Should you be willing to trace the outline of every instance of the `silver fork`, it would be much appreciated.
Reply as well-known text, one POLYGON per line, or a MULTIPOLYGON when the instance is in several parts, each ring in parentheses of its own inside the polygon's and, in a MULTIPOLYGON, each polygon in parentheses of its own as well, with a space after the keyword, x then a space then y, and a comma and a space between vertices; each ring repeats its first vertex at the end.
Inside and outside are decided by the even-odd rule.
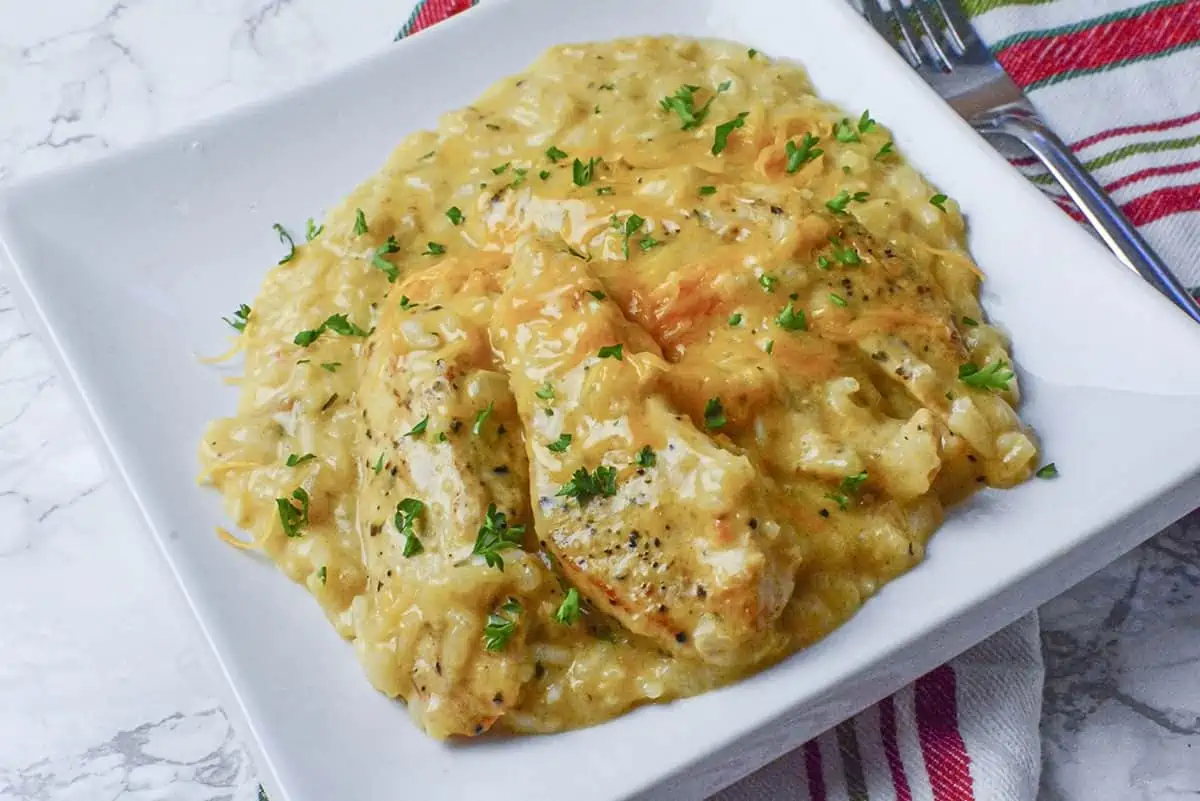
POLYGON ((955 0, 852 0, 864 17, 961 116, 983 135, 1013 137, 1025 145, 1044 165, 1072 199, 1113 253, 1124 263, 1184 310, 1194 320, 1200 323, 1200 306, 1065 144, 1037 115, 1032 105, 977 36, 955 0))

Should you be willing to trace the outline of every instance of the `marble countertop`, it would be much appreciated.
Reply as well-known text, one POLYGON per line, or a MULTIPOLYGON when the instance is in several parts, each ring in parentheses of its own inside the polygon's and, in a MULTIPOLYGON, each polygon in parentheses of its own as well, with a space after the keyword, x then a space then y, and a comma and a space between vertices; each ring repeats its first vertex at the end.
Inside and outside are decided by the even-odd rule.
MULTIPOLYGON (((220 708, 198 634, 148 537, 85 432, 50 359, 18 314, 0 272, 0 722, 0 801, 91 799, 256 800, 255 768, 220 708)), ((0 184, 90 158, 292 86, 387 45, 409 11, 406 3, 336 3, 331 0, 114 0, 0 0, 0 184)), ((1043 801, 1163 800, 1200 795, 1200 515, 1194 515, 1041 609, 1047 676, 1043 717, 1043 801)))

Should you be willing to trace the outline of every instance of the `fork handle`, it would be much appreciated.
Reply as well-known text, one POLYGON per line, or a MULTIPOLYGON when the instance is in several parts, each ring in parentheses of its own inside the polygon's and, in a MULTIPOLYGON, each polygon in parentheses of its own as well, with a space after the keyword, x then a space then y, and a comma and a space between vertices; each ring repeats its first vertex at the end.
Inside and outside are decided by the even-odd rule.
POLYGON ((1036 116, 1019 108, 1008 108, 989 113, 971 121, 982 134, 1000 134, 1017 138, 1041 161, 1080 209, 1109 248, 1120 260, 1170 299, 1195 321, 1200 323, 1200 306, 1075 156, 1066 144, 1036 116))

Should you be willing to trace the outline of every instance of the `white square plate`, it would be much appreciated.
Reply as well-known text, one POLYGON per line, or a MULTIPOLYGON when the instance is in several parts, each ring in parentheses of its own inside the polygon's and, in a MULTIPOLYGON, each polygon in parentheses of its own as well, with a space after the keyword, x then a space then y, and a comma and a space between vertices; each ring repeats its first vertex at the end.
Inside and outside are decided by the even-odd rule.
POLYGON ((190 602, 233 690, 229 710, 259 753, 262 773, 275 801, 569 798, 573 801, 697 797, 739 777, 923 673, 1099 567, 1191 508, 1200 488, 1199 329, 1114 261, 972 133, 840 0, 610 0, 491 2, 298 92, 116 157, 15 188, 0 204, 0 233, 29 319, 54 346, 190 602), (227 341, 222 315, 252 296, 278 252, 271 222, 298 223, 332 205, 379 166, 395 143, 560 42, 654 33, 726 37, 806 64, 820 92, 855 113, 865 107, 894 130, 900 150, 967 210, 973 251, 986 273, 985 306, 1011 332, 1026 394, 1023 415, 1036 427, 1063 477, 978 496, 954 513, 934 539, 928 562, 885 588, 849 624, 822 642, 749 680, 699 698, 643 709, 605 725, 550 737, 500 739, 448 746, 420 735, 402 708, 372 690, 351 653, 307 596, 267 563, 226 547, 212 533, 223 520, 216 494, 195 487, 196 443, 207 420, 234 409, 235 395, 195 355, 221 352, 227 341))

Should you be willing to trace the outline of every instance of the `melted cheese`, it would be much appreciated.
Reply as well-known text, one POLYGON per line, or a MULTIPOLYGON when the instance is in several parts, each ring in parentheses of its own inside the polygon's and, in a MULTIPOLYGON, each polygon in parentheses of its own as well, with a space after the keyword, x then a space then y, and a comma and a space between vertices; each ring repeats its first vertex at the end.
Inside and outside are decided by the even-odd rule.
POLYGON ((405 702, 432 736, 473 735, 493 727, 541 733, 594 723, 646 702, 695 694, 746 674, 819 639, 849 618, 882 584, 918 563, 945 506, 982 485, 1010 486, 1029 477, 1037 449, 1016 415, 1017 381, 998 392, 959 381, 961 365, 1011 364, 1002 335, 986 323, 978 302, 979 273, 964 249, 964 222, 953 201, 933 206, 934 188, 893 152, 886 127, 817 99, 802 70, 728 43, 656 38, 554 48, 523 74, 501 81, 470 107, 447 114, 436 131, 414 134, 327 219, 321 233, 268 273, 239 343, 246 362, 237 415, 212 423, 201 446, 202 473, 222 493, 230 516, 287 575, 304 585, 359 654, 374 685, 405 702), (481 527, 496 532, 499 513, 512 533, 500 566, 475 553, 481 527), (696 124, 659 102, 691 85, 696 124), (584 599, 580 620, 563 624, 555 615, 571 588, 584 599), (807 133, 821 152, 789 169, 789 157, 807 133), (568 490, 581 473, 603 481, 583 495, 568 490), (402 504, 411 499, 424 504, 406 525, 402 504), (729 123, 726 147, 715 147, 718 126, 729 123), (321 332, 307 346, 294 341, 305 330, 321 332), (289 537, 282 517, 301 519, 289 537))

